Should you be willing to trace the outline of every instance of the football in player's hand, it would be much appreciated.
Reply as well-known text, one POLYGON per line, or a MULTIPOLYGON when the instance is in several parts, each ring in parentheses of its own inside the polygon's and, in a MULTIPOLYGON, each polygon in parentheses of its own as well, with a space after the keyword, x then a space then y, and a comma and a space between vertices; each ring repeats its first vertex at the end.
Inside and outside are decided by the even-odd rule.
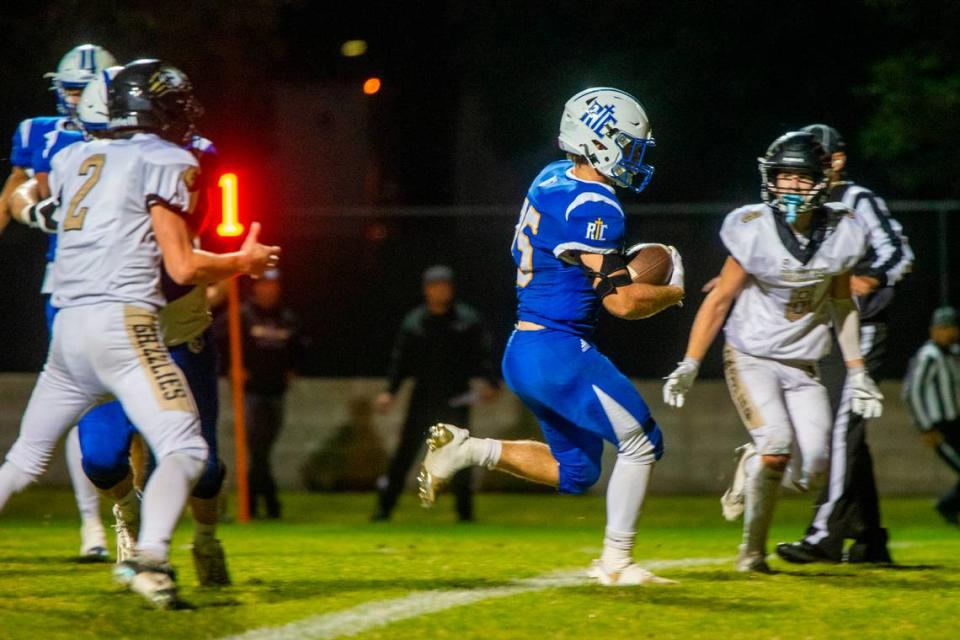
POLYGON ((643 247, 630 258, 627 267, 633 281, 645 284, 664 285, 669 282, 673 269, 673 263, 670 253, 664 245, 658 244, 650 244, 643 247))

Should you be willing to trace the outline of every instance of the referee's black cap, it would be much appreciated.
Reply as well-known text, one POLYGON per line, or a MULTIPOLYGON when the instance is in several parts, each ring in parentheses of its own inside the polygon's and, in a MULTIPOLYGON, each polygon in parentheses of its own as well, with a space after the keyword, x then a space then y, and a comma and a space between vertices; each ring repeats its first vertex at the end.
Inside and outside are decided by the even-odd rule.
POLYGON ((830 154, 841 152, 845 152, 846 146, 844 139, 838 131, 834 128, 824 124, 812 124, 802 128, 801 131, 812 133, 824 149, 830 154))

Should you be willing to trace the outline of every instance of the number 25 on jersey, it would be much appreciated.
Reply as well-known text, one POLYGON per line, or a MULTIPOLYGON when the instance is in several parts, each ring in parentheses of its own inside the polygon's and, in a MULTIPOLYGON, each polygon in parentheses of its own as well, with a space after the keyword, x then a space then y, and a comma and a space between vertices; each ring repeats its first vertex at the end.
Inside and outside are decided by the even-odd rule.
POLYGON ((516 284, 519 287, 526 287, 533 278, 533 247, 527 229, 533 235, 537 234, 541 218, 541 214, 525 199, 515 233, 513 244, 513 249, 521 253, 518 265, 516 284))

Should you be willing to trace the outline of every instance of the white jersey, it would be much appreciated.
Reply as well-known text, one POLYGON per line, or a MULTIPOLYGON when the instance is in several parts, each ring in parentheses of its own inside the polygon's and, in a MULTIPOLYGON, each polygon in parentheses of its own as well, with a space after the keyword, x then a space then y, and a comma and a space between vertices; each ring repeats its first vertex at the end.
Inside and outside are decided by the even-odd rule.
POLYGON ((755 356, 787 361, 818 361, 830 351, 830 321, 828 305, 833 277, 851 269, 867 249, 863 226, 856 221, 855 213, 838 204, 826 204, 827 219, 820 232, 814 233, 806 248, 785 222, 766 203, 740 207, 726 216, 720 235, 725 247, 750 276, 737 299, 725 326, 726 340, 738 351, 755 356))
POLYGON ((191 214, 196 198, 198 163, 191 153, 152 134, 137 134, 128 139, 96 140, 72 145, 54 157, 49 180, 52 194, 58 198, 63 215, 58 225, 58 248, 53 272, 55 287, 52 302, 55 307, 62 308, 108 302, 145 305, 158 310, 166 303, 160 287, 161 256, 153 231, 149 208, 155 204, 162 204, 175 211, 191 214))

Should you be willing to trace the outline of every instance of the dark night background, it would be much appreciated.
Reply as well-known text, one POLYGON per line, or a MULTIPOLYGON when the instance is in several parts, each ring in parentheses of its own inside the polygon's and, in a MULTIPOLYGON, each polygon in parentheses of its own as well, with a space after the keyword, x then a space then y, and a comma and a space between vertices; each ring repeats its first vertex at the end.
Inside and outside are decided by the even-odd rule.
MULTIPOLYGON (((863 2, 369 2, 352 4, 267 1, 122 2, 53 0, 40 7, 7 7, 0 18, 2 150, 21 118, 53 113, 54 100, 43 77, 70 47, 88 40, 110 49, 121 62, 145 56, 166 58, 188 72, 207 111, 201 126, 242 179, 242 216, 263 221, 266 239, 283 243, 287 302, 299 312, 314 343, 304 359, 304 373, 323 375, 381 375, 396 326, 406 309, 418 302, 419 271, 438 261, 457 269, 462 297, 482 309, 502 345, 513 321, 513 271, 508 248, 524 190, 542 165, 560 156, 554 143, 563 102, 587 86, 614 85, 638 96, 651 118, 657 145, 650 158, 658 170, 650 187, 639 197, 623 196, 633 208, 628 236, 676 244, 687 260, 687 306, 638 324, 604 319, 597 341, 629 374, 662 377, 680 356, 701 295, 695 291, 719 268, 724 257, 715 234, 728 207, 759 199, 756 158, 778 134, 819 120, 836 126, 847 137, 851 176, 891 200, 960 199, 956 173, 960 158, 960 2, 867 1, 863 2), (340 45, 348 39, 365 39, 370 49, 362 58, 341 57, 340 45), (360 92, 365 77, 381 77, 384 88, 372 97, 360 92), (707 207, 670 205, 713 202, 707 207)), ((45 343, 39 289, 45 239, 13 223, 0 238, 0 371, 35 370, 42 364, 45 343)), ((895 309, 889 374, 901 374, 908 354, 924 339, 926 322, 939 297, 936 215, 917 206, 896 212, 919 257, 895 309)), ((958 215, 951 213, 948 238, 956 237, 958 215)), ((718 375, 717 362, 711 361, 705 373, 718 375)))

